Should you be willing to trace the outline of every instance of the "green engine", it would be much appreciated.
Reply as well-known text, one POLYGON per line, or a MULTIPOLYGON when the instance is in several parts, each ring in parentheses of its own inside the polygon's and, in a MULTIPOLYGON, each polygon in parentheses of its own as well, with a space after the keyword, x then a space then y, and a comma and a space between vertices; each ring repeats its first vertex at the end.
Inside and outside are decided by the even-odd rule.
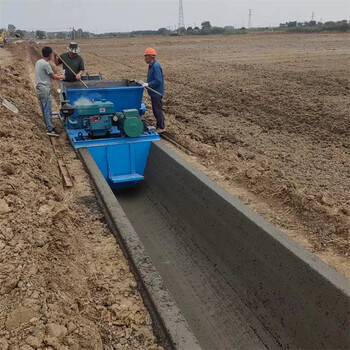
POLYGON ((68 128, 75 129, 85 129, 87 133, 93 137, 103 137, 109 134, 112 130, 112 120, 114 113, 114 104, 111 102, 104 99, 97 101, 84 99, 75 103, 75 111, 73 115, 69 116, 67 120, 67 124, 68 128))
POLYGON ((121 114, 118 114, 118 118, 117 125, 120 130, 126 135, 129 137, 138 137, 142 133, 144 129, 144 125, 142 121, 139 116, 139 113, 137 109, 128 109, 123 111, 121 114))
POLYGON ((109 136, 112 132, 112 125, 117 126, 122 135, 125 135, 129 137, 139 137, 146 127, 140 117, 139 111, 136 109, 128 109, 124 110, 120 113, 116 113, 114 107, 113 103, 104 99, 97 101, 85 99, 81 99, 75 103, 74 108, 67 102, 61 109, 62 114, 66 117, 67 127, 69 129, 83 129, 92 137, 104 137, 109 136))
POLYGON ((113 113, 115 112, 113 103, 109 101, 106 101, 106 99, 102 99, 101 101, 95 101, 93 100, 89 101, 85 99, 81 101, 83 102, 76 102, 75 107, 77 111, 80 116, 102 115, 114 114, 113 113))

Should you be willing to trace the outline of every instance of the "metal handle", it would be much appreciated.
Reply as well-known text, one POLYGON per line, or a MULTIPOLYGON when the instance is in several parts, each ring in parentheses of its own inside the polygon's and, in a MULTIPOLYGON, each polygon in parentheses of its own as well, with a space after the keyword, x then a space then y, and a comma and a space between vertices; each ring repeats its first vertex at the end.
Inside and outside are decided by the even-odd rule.
POLYGON ((144 87, 147 89, 153 92, 162 97, 163 97, 163 95, 157 91, 149 87, 144 87))
MULTIPOLYGON (((153 92, 162 97, 163 97, 163 95, 157 91, 149 87, 143 87, 153 92)), ((140 81, 136 80, 129 80, 129 82, 135 82, 140 85, 142 86, 142 83, 140 81)))

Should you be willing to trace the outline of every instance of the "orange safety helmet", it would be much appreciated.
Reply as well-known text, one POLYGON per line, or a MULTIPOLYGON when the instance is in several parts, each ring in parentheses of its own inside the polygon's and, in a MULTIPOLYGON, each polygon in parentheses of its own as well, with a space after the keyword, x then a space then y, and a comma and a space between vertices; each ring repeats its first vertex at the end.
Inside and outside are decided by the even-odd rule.
POLYGON ((147 47, 144 54, 145 56, 147 55, 156 56, 157 54, 155 49, 150 47, 148 49, 147 47))

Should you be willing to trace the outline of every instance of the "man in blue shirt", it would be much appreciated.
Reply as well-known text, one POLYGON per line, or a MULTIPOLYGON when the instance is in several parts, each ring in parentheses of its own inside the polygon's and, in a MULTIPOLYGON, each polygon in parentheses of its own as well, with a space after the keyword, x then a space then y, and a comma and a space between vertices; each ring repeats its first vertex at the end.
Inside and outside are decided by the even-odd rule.
POLYGON ((158 92, 160 94, 157 94, 149 89, 148 92, 151 98, 152 107, 153 113, 156 119, 156 131, 159 133, 165 132, 165 126, 163 110, 163 104, 162 100, 164 93, 164 78, 162 68, 160 64, 156 59, 157 54, 155 49, 151 48, 147 48, 144 55, 145 59, 145 62, 149 65, 147 83, 143 83, 143 86, 147 88, 148 87, 158 92))

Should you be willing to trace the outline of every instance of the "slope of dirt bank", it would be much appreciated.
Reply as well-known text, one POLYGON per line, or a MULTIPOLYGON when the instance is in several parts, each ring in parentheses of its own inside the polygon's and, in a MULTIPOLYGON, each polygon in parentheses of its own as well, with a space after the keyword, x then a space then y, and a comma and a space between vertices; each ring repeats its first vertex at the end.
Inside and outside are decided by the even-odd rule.
MULTIPOLYGON (((84 40, 79 41, 87 69, 91 74, 101 71, 106 78, 127 78, 146 79, 147 68, 143 59, 143 50, 148 46, 156 47, 164 71, 166 88, 165 105, 168 132, 179 141, 191 149, 207 174, 262 215, 346 276, 350 277, 349 250, 350 218, 350 137, 348 61, 349 54, 348 33, 303 35, 297 34, 276 34, 191 37, 145 37, 84 40)), ((153 123, 153 119, 148 98, 146 98, 148 109, 146 116, 153 123)), ((63 51, 66 44, 58 41, 52 44, 63 51)))
MULTIPOLYGON (((63 188, 57 165, 57 157, 46 134, 32 85, 28 77, 25 47, 14 45, 11 50, 14 58, 13 62, 9 63, 8 50, 0 49, 0 93, 19 108, 20 113, 16 115, 0 106, 0 324, 0 350, 20 350, 41 349, 61 350, 96 349, 164 349, 157 344, 153 331, 150 317, 144 306, 134 278, 122 253, 108 229, 90 186, 89 180, 71 148, 63 141, 64 157, 75 183, 72 189, 63 188)), ((61 140, 66 139, 56 119, 55 124, 62 132, 61 140)))

